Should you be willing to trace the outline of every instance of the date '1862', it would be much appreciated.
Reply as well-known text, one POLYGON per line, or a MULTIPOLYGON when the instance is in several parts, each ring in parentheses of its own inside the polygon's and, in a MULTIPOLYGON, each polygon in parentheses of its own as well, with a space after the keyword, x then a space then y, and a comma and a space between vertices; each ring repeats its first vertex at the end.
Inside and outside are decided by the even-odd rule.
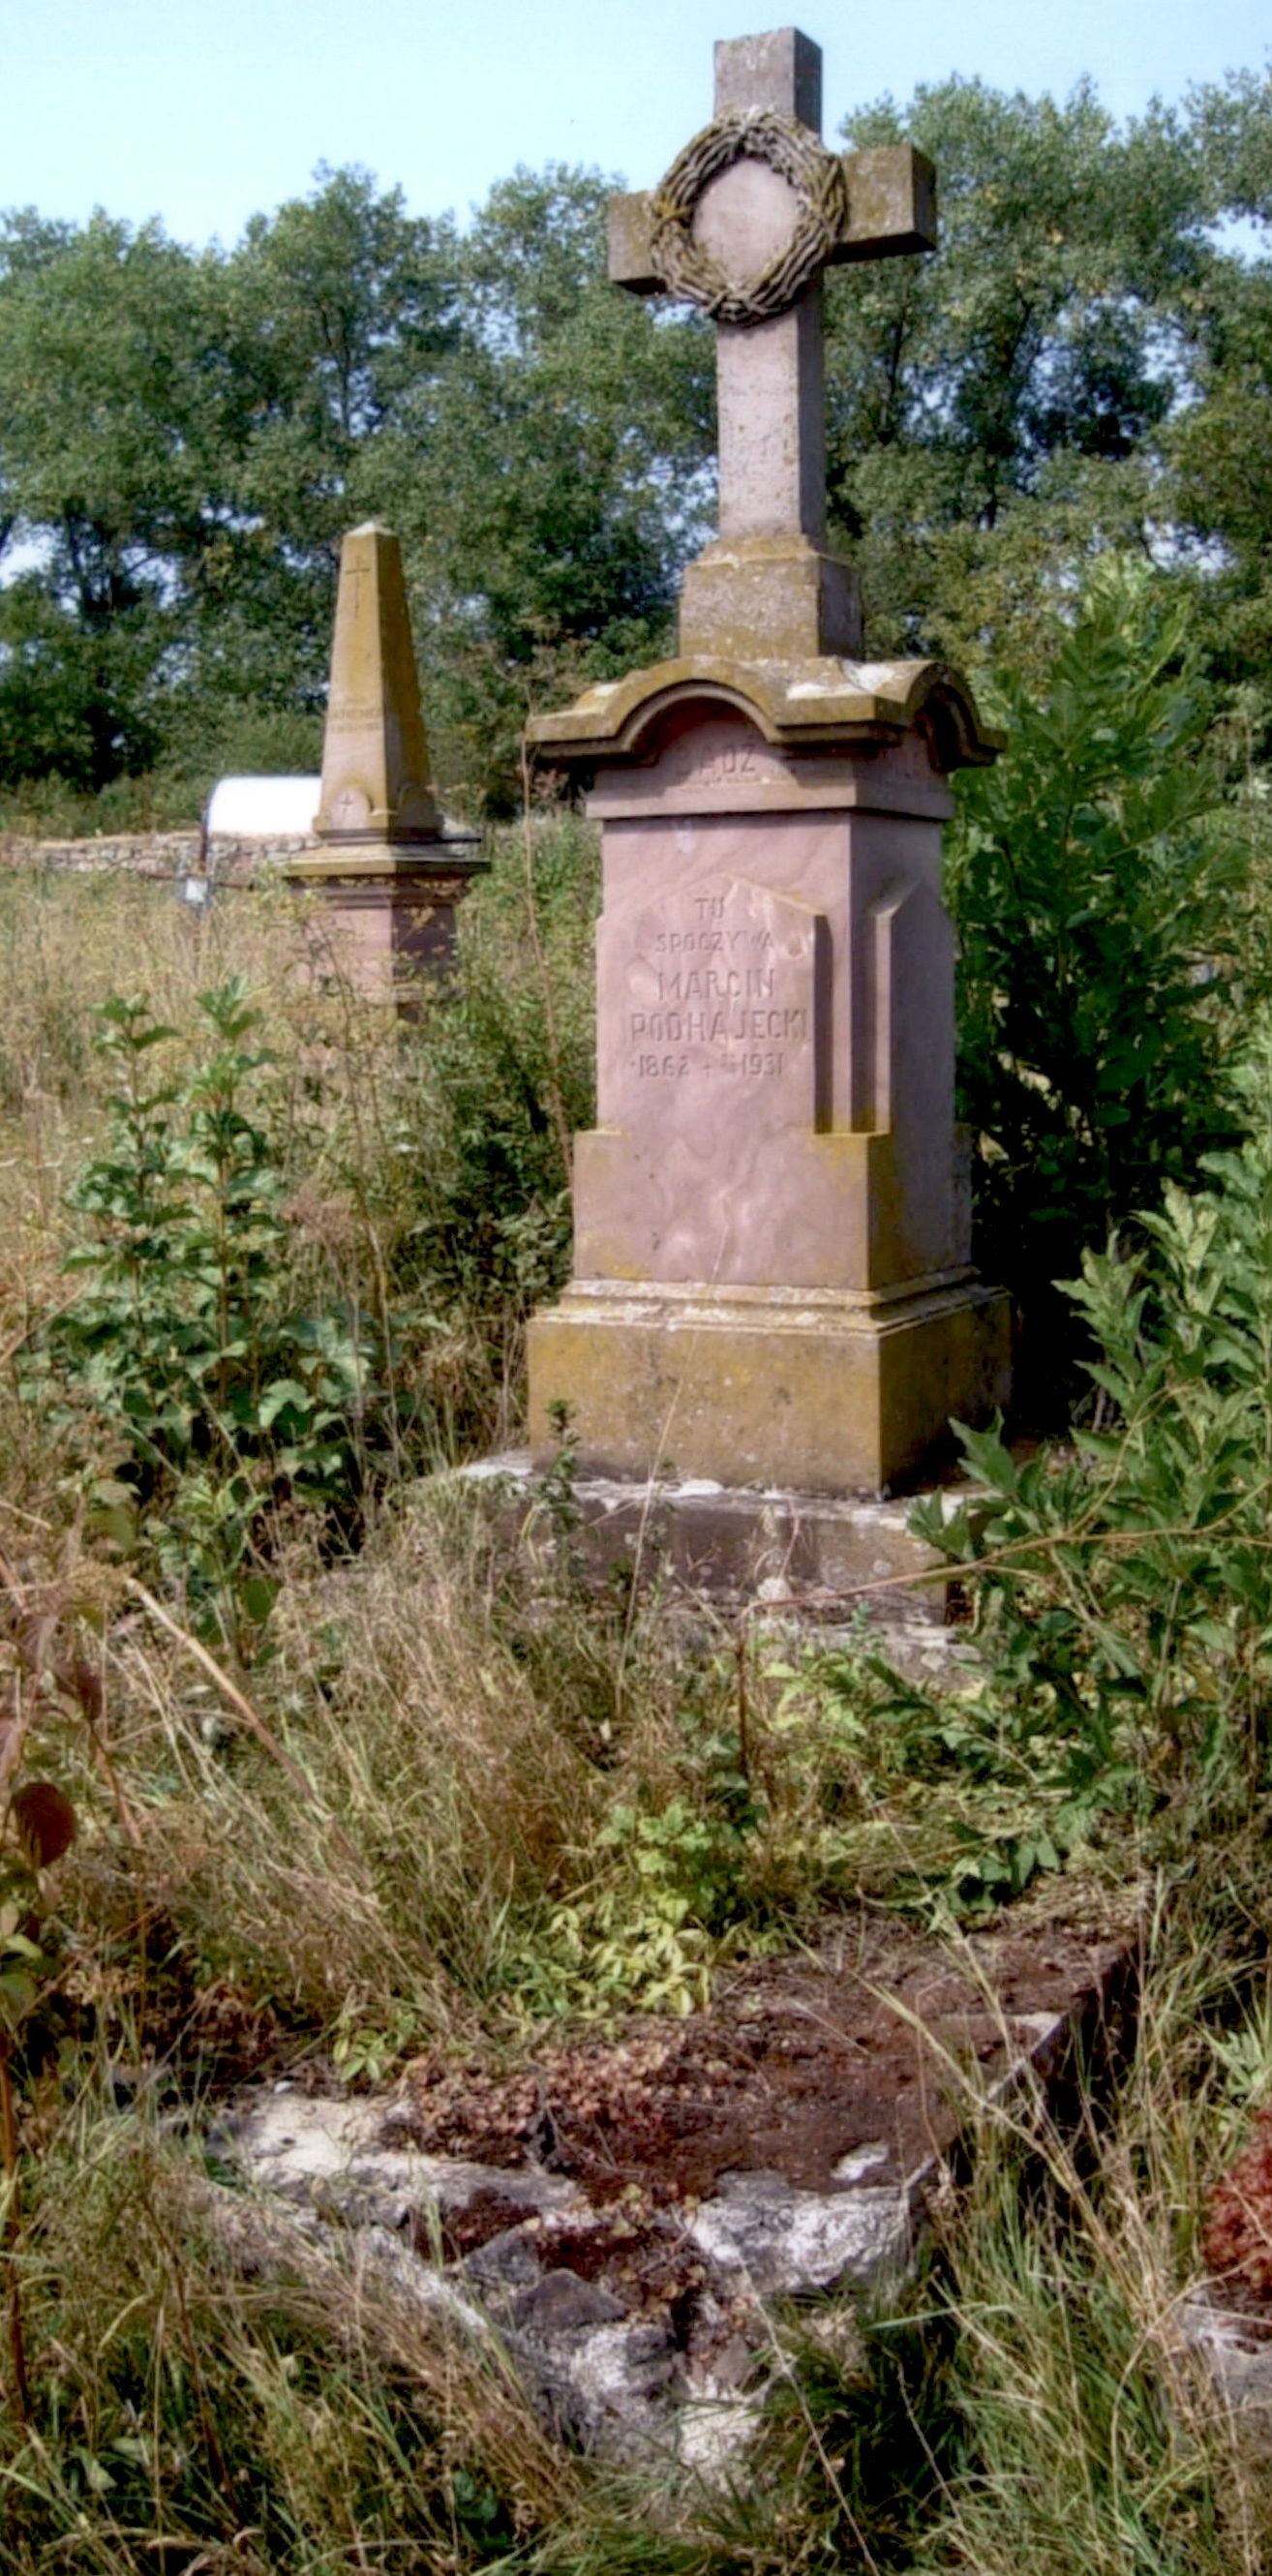
POLYGON ((784 954, 771 926, 743 899, 713 892, 689 896, 686 920, 654 927, 644 924, 631 982, 643 997, 628 1010, 629 1070, 642 1079, 677 1080, 693 1072, 762 1080, 783 1074, 789 1048, 806 1044, 810 1035, 808 1002, 793 997, 803 980, 795 960, 784 954))

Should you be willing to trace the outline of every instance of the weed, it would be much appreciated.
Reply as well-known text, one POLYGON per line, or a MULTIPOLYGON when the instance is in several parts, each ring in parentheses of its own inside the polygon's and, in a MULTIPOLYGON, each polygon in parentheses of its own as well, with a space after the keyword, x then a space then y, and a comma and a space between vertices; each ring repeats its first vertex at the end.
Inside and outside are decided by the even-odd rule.
POLYGON ((1226 807, 1210 739, 1212 710, 1181 601, 1165 604, 1144 569, 1105 560, 1072 618, 1058 625, 1054 660, 1041 693, 1017 682, 1005 692, 1012 754, 994 769, 964 774, 947 878, 960 944, 960 1091, 977 1152, 977 1257, 987 1276, 1005 1280, 1024 1311, 1024 1398, 1049 1425, 1064 1421, 1081 1320, 1054 1289, 1081 1260, 1157 1200, 1166 1181, 1187 1185, 1200 1155, 1232 1132, 1226 1081, 1225 969, 1234 961, 1233 923, 1249 865, 1248 834, 1235 809, 1226 807))
POLYGON ((298 1314, 286 1301, 285 1177, 270 1137, 251 1107, 252 1086, 269 1057, 252 1043, 261 1019, 238 979, 198 997, 210 1047, 181 1084, 151 1070, 172 1035, 140 999, 104 1005, 102 1043, 115 1069, 107 1145, 83 1168, 70 1193, 91 1238, 65 1264, 85 1285, 33 1348, 26 1387, 67 1437, 81 1477, 106 1453, 108 1473, 96 1475, 94 1496, 112 1540, 145 1542, 165 1574, 214 1607, 231 1636, 267 1617, 273 1592, 253 1559, 264 1511, 282 1495, 329 1507, 356 1484, 357 1417, 367 1411, 373 1357, 367 1329, 338 1309, 298 1314))
POLYGON ((1081 1829, 1102 1810, 1203 1800, 1216 1812, 1246 1809, 1266 1781, 1272 1652, 1266 1568, 1272 1535, 1272 1450, 1267 1396, 1272 1360, 1272 1033, 1260 1028, 1235 1081, 1249 1124, 1241 1149, 1205 1159, 1208 1186, 1190 1195, 1170 1187, 1162 1210, 1143 1219, 1149 1250, 1135 1266, 1112 1253, 1088 1257, 1073 1293, 1099 1355, 1089 1364, 1108 1427, 1077 1430, 1070 1456, 1018 1462, 996 1433, 961 1435, 983 1496, 947 1517, 935 1504, 916 1508, 913 1525, 937 1548, 974 1571, 981 1641, 1016 1744, 1059 1766, 1071 1795, 1066 1817, 1081 1829))

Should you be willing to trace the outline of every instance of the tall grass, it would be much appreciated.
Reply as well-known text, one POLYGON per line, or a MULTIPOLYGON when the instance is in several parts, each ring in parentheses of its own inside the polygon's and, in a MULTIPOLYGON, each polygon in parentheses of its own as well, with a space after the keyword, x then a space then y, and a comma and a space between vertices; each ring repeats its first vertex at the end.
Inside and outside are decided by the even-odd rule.
POLYGON ((536 2423, 495 2343, 476 2352, 378 2278, 341 2258, 296 2242, 267 2265, 211 2218, 215 2188, 145 2116, 111 2114, 88 2089, 36 2168, 23 2269, 40 2407, 28 2431, 0 2423, 0 2508, 4 2568, 22 2576, 57 2568, 125 2576, 147 2569, 239 2571, 412 2570, 430 2576, 504 2560, 576 2502, 581 2475, 536 2423))
MULTIPOLYGON (((1226 1910, 1197 1892, 1152 1925, 1155 1958, 1144 1983, 1137 2051, 1114 2088, 1091 2097, 1077 2138, 1064 2138, 1043 2118, 998 2107, 978 2124, 970 2185, 946 2234, 941 2299, 952 2342, 947 2398, 958 2420, 960 2461, 942 2484, 913 2564, 926 2576, 951 2568, 1003 2576, 1024 2558, 1061 2576, 1165 2570, 1176 2576, 1254 2576, 1272 2553, 1272 2451, 1252 2420, 1242 2422, 1183 2331, 1184 2294, 1203 2277, 1198 2218, 1245 2113, 1233 2033, 1267 2031, 1215 1966, 1213 1950, 1226 1910)), ((1272 2061, 1256 2069, 1260 2089, 1272 2082, 1272 2061)))
POLYGON ((1272 2564, 1270 2477, 1180 2336, 1180 2295, 1199 2272, 1198 2213, 1272 2079, 1264 1813, 1254 1789, 1217 1841, 1211 1809, 1177 1796, 1132 1839, 1134 1798, 1060 1834, 1072 1790, 1061 1756, 1080 1718, 1028 1664, 948 1699, 891 1681, 862 1640, 812 1655, 647 1596, 588 1598, 565 1544, 513 1569, 450 1462, 516 1430, 524 1315, 561 1273, 568 1227, 560 1128, 589 1116, 592 842, 559 819, 507 838, 467 909, 457 972, 407 1024, 362 1001, 328 956, 314 977, 315 916, 283 893, 225 896, 197 930, 165 889, 100 879, 0 883, 0 1694, 33 1762, 74 1796, 81 1830, 47 1890, 42 2003, 21 2065, 23 2226, 6 2259, 22 2288, 33 2398, 29 2425, 0 2409, 0 2566, 36 2571, 461 2571, 808 2576, 835 2568, 1061 2576, 1248 2576, 1272 2564), (285 2064, 377 2083, 417 2051, 506 2056, 561 2019, 692 2006, 739 1951, 814 1938, 828 1905, 908 1906, 949 1939, 1022 1881, 1026 1851, 1033 1912, 1126 1913, 1117 1882, 1159 1868, 1137 2054, 1090 2093, 1074 2140, 1025 2105, 966 2103, 978 2140, 970 2184, 942 2201, 930 2267, 894 2315, 778 2310, 771 2320, 778 2393, 762 2443, 729 2493, 669 2492, 599 2477, 546 2440, 497 2351, 459 2347, 331 2249, 255 2247, 245 2209, 237 2239, 197 2145, 203 2108, 243 2072, 285 2064), (353 1554, 283 1493, 261 1542, 277 1594, 258 1635, 227 1645, 90 1529, 64 1458, 22 1401, 15 1347, 68 1291, 66 1183, 108 1120, 92 1008, 114 990, 142 991, 188 1051, 199 990, 245 970, 269 1022, 259 1105, 289 1177, 288 1297, 356 1301, 389 1327, 397 1444, 353 1554))
POLYGON ((130 877, 15 873, 0 880, 0 1350, 58 1300, 58 1266, 73 1236, 65 1189, 103 1128, 107 1076, 95 1040, 97 1007, 116 992, 139 996, 174 1034, 169 1053, 176 1067, 195 1043, 197 994, 241 974, 261 1012, 273 1062, 261 1098, 277 1151, 293 1176, 291 1268, 296 1293, 323 1305, 334 1295, 389 1323, 402 1425, 415 1421, 433 1456, 513 1437, 519 1421, 523 1324, 531 1306, 562 1277, 568 1253, 568 1186, 556 1130, 589 1117, 592 1052, 590 954, 596 859, 590 834, 551 818, 491 841, 492 868, 461 914, 459 962, 449 980, 421 988, 419 1019, 408 1023, 359 995, 318 905, 279 885, 220 891, 206 914, 191 916, 168 887, 130 877))

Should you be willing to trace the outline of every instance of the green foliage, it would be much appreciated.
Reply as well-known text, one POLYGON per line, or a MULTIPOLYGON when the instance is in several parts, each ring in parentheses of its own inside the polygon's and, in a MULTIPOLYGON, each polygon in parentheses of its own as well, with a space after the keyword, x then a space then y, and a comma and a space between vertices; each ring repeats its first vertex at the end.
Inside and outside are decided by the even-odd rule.
POLYGON ((1188 644, 1186 611, 1164 599, 1148 574, 1111 563, 1093 578, 1072 621, 1056 621, 1054 658, 1042 689, 1009 681, 1002 696, 1010 749, 995 769, 963 775, 947 886, 959 937, 960 1106, 976 1151, 977 1258, 986 1275, 1006 1281, 1024 1311, 1023 1398, 1045 1418, 1062 1418, 1067 1400, 1065 1318, 1051 1284, 1179 1179, 1232 1127, 1224 1086, 1223 965, 1233 957, 1237 893, 1246 863, 1238 815, 1223 809, 1221 780, 1208 744, 1212 707, 1188 644))
POLYGON ((598 175, 556 168, 499 183, 462 243, 458 294, 465 321, 465 361, 405 406, 400 432, 384 460, 383 509, 402 534, 413 585, 430 609, 420 622, 428 699, 440 755, 470 796, 509 812, 520 800, 518 738, 528 710, 656 656, 668 646, 676 570, 704 535, 712 420, 710 336, 696 320, 660 320, 607 284, 605 244, 607 187, 598 175))
MULTIPOLYGON (((1197 399, 1181 409, 1171 426, 1165 449, 1179 497, 1179 517, 1200 544, 1195 595, 1209 626, 1215 663, 1229 681, 1253 683, 1266 730, 1272 631, 1272 486, 1265 438, 1259 435, 1272 385, 1272 268, 1265 254, 1249 263, 1230 261, 1207 277, 1194 302, 1197 399)), ((1265 246, 1272 213, 1272 119, 1266 75, 1247 70, 1196 94, 1194 108, 1215 215, 1236 219, 1247 236, 1256 227, 1265 246)))
POLYGON ((936 257, 843 273, 831 284, 829 379, 832 508, 859 555, 871 650, 935 648, 964 666, 1034 670, 1046 656, 1048 607, 1109 546, 1142 553, 1188 600, 1200 634, 1231 676, 1266 669, 1266 480, 1255 423, 1269 365, 1266 260, 1239 251, 1223 218, 1267 212, 1259 192, 1272 124, 1267 84, 1251 73, 1118 128, 1085 83, 1064 102, 1007 95, 963 79, 921 88, 904 111, 888 99, 853 115, 844 129, 858 145, 910 138, 936 160, 942 238, 936 257))
POLYGON ((976 1657, 925 1687, 891 1669, 884 1640, 866 1630, 856 1648, 809 1649, 787 1685, 797 1744, 807 1731, 810 1711, 818 1710, 815 1824, 808 1836, 806 1870, 820 1885, 858 1894, 878 1892, 890 1907, 937 1927, 982 1921, 1018 1898, 1040 1877, 1098 1868, 1106 1821, 1125 1810, 1131 1773, 1116 1751, 1092 1745, 1089 1731, 1010 1665, 1004 1640, 996 1636, 987 1676, 976 1657))
POLYGON ((197 813, 218 766, 248 766, 264 720, 292 760, 315 756, 339 532, 351 514, 345 486, 359 445, 379 427, 403 365, 428 366, 448 338, 446 269, 433 255, 433 228, 404 218, 397 193, 378 197, 364 174, 324 174, 312 200, 252 224, 235 252, 190 253, 152 223, 137 233, 100 215, 81 231, 12 218, 0 230, 0 534, 37 549, 38 562, 0 602, 0 773, 19 780, 55 768, 71 787, 96 789, 155 764, 182 779, 186 819, 197 813))
MULTIPOLYGON (((1004 95, 979 82, 956 79, 919 90, 906 117, 889 102, 857 111, 843 129, 857 145, 897 140, 904 132, 936 161, 940 182, 941 246, 934 260, 875 271, 861 295, 839 295, 835 324, 837 404, 845 431, 854 412, 870 423, 878 450, 897 440, 956 478, 958 517, 989 527, 1012 494, 1029 488, 1042 458, 1059 447, 1110 460, 1127 456, 1171 404, 1170 352, 1153 348, 1156 298, 1195 276, 1205 261, 1203 186, 1191 140, 1174 120, 1153 114, 1121 135, 1087 83, 1064 102, 1004 95), (920 388, 924 378, 941 390, 925 415, 920 388)), ((858 462, 847 448, 841 470, 858 462)))
MULTIPOLYGON (((555 167, 501 181, 469 227, 406 215, 400 195, 359 170, 322 171, 310 197, 254 218, 237 247, 198 252, 100 216, 83 229, 15 215, 0 225, 0 544, 25 546, 20 576, 0 590, 0 780, 21 812, 52 777, 68 799, 134 779, 137 812, 192 816, 217 769, 315 760, 339 530, 373 512, 401 531, 439 766, 448 794, 507 813, 517 798, 517 738, 527 708, 657 654, 666 643, 677 572, 710 523, 713 423, 711 336, 699 317, 651 310, 605 283, 603 180, 555 167)), ((1261 431, 1272 367, 1268 261, 1235 247, 1229 218, 1265 220, 1271 119, 1266 83, 1250 72, 1119 128, 1084 85, 1063 105, 955 80, 859 110, 849 139, 866 145, 910 136, 937 161, 943 218, 939 253, 836 272, 829 286, 828 444, 831 517, 860 562, 871 651, 937 649, 978 672, 998 665, 1036 672, 1048 655, 1047 614, 1108 548, 1139 552, 1190 606, 1201 646, 1222 683, 1254 689, 1260 743, 1267 728, 1269 490, 1261 431)))
POLYGON ((994 1434, 962 1433, 968 1464, 988 1495, 943 1519, 935 1503, 916 1507, 915 1526, 954 1560, 974 1567, 981 1639, 1018 1731, 1068 1745, 1081 1785, 1098 1795, 1135 1796, 1152 1807, 1181 1799, 1217 1807, 1246 1804, 1266 1786, 1272 1743, 1272 1639, 1267 1572, 1272 1536, 1272 1448, 1267 1391, 1272 1373, 1272 1043, 1265 1023, 1237 1080, 1249 1134, 1241 1148, 1204 1158, 1209 1185, 1190 1195, 1168 1184, 1163 1209, 1142 1219, 1148 1243, 1134 1265, 1114 1252, 1088 1256, 1073 1295, 1099 1355, 1088 1367, 1101 1396, 1102 1426, 1076 1432, 1072 1457, 1018 1462, 994 1434))
MULTIPOLYGON (((30 1392, 56 1401, 65 1427, 87 1429, 90 1461, 102 1434, 115 1446, 110 1475, 96 1479, 103 1530, 126 1543, 142 1535, 173 1575, 214 1590, 244 1569, 267 1506, 284 1496, 328 1506, 355 1490, 363 1457, 359 1420, 373 1391, 371 1350, 365 1326, 339 1311, 297 1312, 287 1298, 286 1176, 253 1095, 270 1056, 253 1042, 261 1020, 239 978, 199 997, 207 1051, 182 1082, 155 1071, 157 1054, 174 1035, 138 1000, 114 999, 102 1008, 102 1045, 115 1070, 107 1148, 84 1166, 71 1199, 90 1237, 65 1266, 85 1283, 44 1336, 30 1392)), ((248 1619, 267 1616, 269 1589, 250 1573, 238 1589, 248 1619)))
POLYGON ((684 2015, 709 2005, 714 1947, 721 1937, 761 1912, 747 1872, 760 1815, 736 1771, 727 1785, 717 1761, 706 1760, 686 1792, 651 1811, 617 1801, 594 1838, 602 1875, 553 1908, 547 1930, 513 1965, 511 1989, 532 2014, 608 2015, 636 2010, 684 2015))
POLYGON ((38 544, 43 561, 4 596, 0 638, 0 734, 10 778, 55 767, 71 782, 98 789, 122 771, 146 769, 159 754, 163 737, 161 672, 180 631, 163 576, 174 556, 199 547, 225 429, 208 364, 206 271, 151 224, 137 233, 99 213, 83 230, 11 221, 0 252, 0 292, 5 318, 0 390, 0 526, 38 544))
MULTIPOLYGON (((544 815, 492 838, 490 877, 473 888, 460 917, 456 975, 425 1001, 426 1030, 417 1065, 418 1092, 409 1139, 413 1215, 395 1269, 402 1294, 421 1296, 434 1311, 464 1316, 486 1351, 493 1384, 484 1389, 470 1359, 468 1398, 505 1409, 518 1373, 524 1321, 568 1273, 571 1216, 567 1154, 571 1137, 591 1124, 594 1080, 593 936, 599 872, 596 834, 567 815, 544 815)), ((472 1400, 456 1406, 452 1429, 461 1440, 480 1425, 472 1400)))
POLYGON ((369 514, 391 517, 404 539, 436 738, 451 791, 515 802, 518 735, 528 699, 639 656, 662 633, 695 509, 705 439, 706 334, 664 327, 604 286, 604 191, 598 179, 563 170, 504 183, 470 233, 405 214, 399 189, 381 192, 364 171, 321 171, 313 195, 253 220, 237 248, 192 254, 152 224, 135 233, 101 215, 82 230, 15 216, 0 223, 0 541, 27 545, 36 558, 0 596, 0 786, 59 777, 65 795, 99 793, 117 779, 156 769, 161 803, 195 815, 218 769, 315 760, 340 530, 369 514))

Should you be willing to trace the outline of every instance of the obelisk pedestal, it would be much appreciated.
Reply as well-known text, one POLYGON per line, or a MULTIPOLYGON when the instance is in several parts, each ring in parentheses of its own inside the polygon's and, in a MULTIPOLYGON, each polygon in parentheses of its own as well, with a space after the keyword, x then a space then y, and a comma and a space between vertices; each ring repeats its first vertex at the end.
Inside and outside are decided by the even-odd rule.
POLYGON ((603 913, 598 934, 598 1126, 576 1140, 574 1275, 561 1300, 529 1328, 530 1435, 541 1458, 567 1405, 583 1471, 850 1497, 914 1479, 947 1442, 949 1419, 979 1420, 1008 1394, 1009 1306, 973 1274, 954 1114, 954 959, 939 870, 950 771, 999 751, 959 678, 933 662, 861 663, 852 572, 825 548, 819 272, 831 259, 911 251, 933 237, 931 170, 910 152, 833 157, 820 146, 818 50, 790 29, 717 48, 717 114, 649 200, 619 201, 612 268, 621 284, 691 296, 717 317, 721 416, 721 535, 685 576, 678 658, 589 690, 574 708, 529 727, 537 755, 591 777, 587 808, 603 829, 603 913))
POLYGON ((287 877, 321 893, 358 985, 376 999, 409 999, 412 976, 445 963, 453 948, 456 905, 474 874, 483 868, 480 837, 445 824, 434 797, 398 540, 391 532, 371 521, 346 534, 342 544, 319 808, 315 828, 321 848, 289 861, 287 877))

